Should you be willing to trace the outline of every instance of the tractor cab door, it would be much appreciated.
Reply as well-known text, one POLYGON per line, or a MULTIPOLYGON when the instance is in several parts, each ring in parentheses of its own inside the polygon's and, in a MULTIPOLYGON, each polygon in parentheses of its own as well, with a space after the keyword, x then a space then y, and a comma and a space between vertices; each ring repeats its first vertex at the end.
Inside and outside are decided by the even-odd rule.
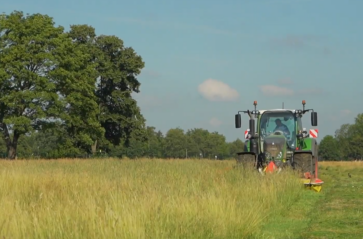
POLYGON ((294 145, 291 145, 296 147, 298 143, 297 140, 297 136, 296 136, 301 129, 302 132, 303 128, 302 121, 301 117, 297 117, 296 122, 296 132, 294 134, 292 139, 294 143, 294 145))

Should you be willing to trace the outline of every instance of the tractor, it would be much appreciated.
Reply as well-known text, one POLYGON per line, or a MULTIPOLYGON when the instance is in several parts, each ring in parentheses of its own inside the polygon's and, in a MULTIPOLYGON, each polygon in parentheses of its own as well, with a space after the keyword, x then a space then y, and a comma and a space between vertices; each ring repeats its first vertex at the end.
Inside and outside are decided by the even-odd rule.
POLYGON ((317 135, 313 134, 318 130, 312 129, 308 133, 302 124, 302 116, 311 110, 311 126, 317 126, 317 113, 312 109, 305 109, 306 100, 302 100, 302 109, 281 109, 257 110, 257 101, 254 101, 254 110, 240 111, 235 115, 235 128, 241 128, 241 113, 246 113, 249 117, 249 128, 245 132, 245 142, 243 152, 237 153, 237 165, 243 165, 251 167, 257 170, 264 175, 269 172, 280 172, 285 168, 289 167, 299 172, 300 177, 305 185, 317 191, 321 191, 321 186, 324 182, 318 178, 318 145, 316 139, 317 135))

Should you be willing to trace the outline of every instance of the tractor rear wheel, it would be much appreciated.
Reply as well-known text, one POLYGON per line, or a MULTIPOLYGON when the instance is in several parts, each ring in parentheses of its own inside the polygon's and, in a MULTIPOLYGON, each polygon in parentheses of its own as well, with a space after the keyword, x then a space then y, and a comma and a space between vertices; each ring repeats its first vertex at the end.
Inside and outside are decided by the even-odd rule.
POLYGON ((308 172, 313 175, 314 173, 314 168, 313 157, 311 153, 298 153, 293 156, 293 162, 292 164, 293 168, 303 175, 304 173, 308 172))

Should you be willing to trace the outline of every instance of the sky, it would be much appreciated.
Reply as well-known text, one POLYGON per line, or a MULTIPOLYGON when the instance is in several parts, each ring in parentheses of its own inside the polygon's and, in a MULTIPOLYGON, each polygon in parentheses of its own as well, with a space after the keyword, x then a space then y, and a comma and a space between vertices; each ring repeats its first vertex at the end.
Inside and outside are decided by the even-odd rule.
POLYGON ((319 141, 326 135, 332 135, 342 124, 353 123, 356 116, 363 111, 363 32, 361 28, 363 17, 360 11, 363 7, 363 1, 359 0, 229 0, 182 0, 136 0, 132 1, 100 0, 57 1, 43 0, 17 0, 7 1, 1 0, 1 12, 10 13, 15 10, 30 14, 37 13, 46 14, 54 18, 55 25, 62 25, 67 31, 70 25, 85 24, 94 26, 97 35, 115 35, 124 41, 125 46, 133 48, 143 59, 145 66, 138 78, 141 83, 140 93, 134 95, 149 126, 153 126, 165 133, 171 128, 179 127, 185 130, 196 128, 202 128, 221 133, 230 141, 244 137, 244 130, 248 128, 248 116, 243 114, 241 130, 234 127, 234 116, 238 110, 253 109, 253 100, 258 102, 257 109, 268 109, 281 108, 283 102, 285 108, 302 109, 301 101, 306 99, 306 107, 318 112, 318 127, 312 127, 310 123, 310 114, 306 114, 303 119, 304 127, 319 129, 319 141))

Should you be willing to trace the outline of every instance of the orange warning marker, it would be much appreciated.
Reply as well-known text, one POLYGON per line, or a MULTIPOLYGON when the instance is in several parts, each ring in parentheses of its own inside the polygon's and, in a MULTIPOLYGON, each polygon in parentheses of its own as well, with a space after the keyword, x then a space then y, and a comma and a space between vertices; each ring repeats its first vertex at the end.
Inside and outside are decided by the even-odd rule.
POLYGON ((277 170, 277 168, 273 161, 270 161, 270 162, 266 168, 266 172, 273 172, 276 168, 277 170))

